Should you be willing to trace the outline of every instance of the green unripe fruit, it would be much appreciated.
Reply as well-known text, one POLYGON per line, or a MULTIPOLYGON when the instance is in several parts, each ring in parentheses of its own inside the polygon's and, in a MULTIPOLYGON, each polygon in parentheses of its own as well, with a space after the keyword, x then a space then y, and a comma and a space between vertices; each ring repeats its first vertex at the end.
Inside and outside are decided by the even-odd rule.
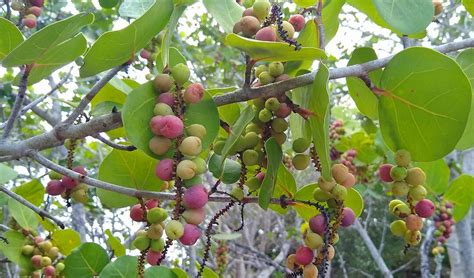
POLYGON ((274 82, 274 80, 275 80, 273 76, 271 76, 269 72, 265 71, 266 72, 262 72, 258 77, 259 81, 261 85, 266 85, 274 82))
POLYGON ((403 201, 399 200, 400 199, 396 199, 389 202, 389 210, 392 214, 393 213, 395 206, 400 205, 398 204, 403 204, 403 201))
POLYGON ((304 238, 304 242, 306 246, 312 249, 318 249, 323 246, 323 239, 319 234, 312 232, 308 230, 304 238))
POLYGON ((263 72, 268 71, 268 67, 265 65, 260 65, 256 67, 255 70, 255 76, 257 77, 263 72))
POLYGON ((48 257, 50 257, 52 259, 56 258, 58 256, 59 252, 59 248, 55 246, 53 246, 48 252, 48 257))
POLYGON ((272 137, 275 138, 276 142, 280 145, 283 145, 285 142, 287 138, 286 134, 284 133, 271 132, 272 137))
POLYGON ((395 153, 395 161, 398 166, 405 167, 409 166, 409 165, 411 162, 411 156, 409 152, 405 150, 400 150, 395 153))
POLYGON ((406 224, 405 221, 401 220, 394 220, 390 225, 390 229, 393 235, 400 237, 403 237, 405 234, 407 230, 406 224))
POLYGON ((411 214, 411 211, 408 205, 404 203, 400 204, 399 204, 394 207, 393 212, 394 215, 400 218, 404 218, 411 214))
POLYGON ((48 266, 52 264, 52 261, 50 257, 44 256, 41 259, 41 264, 44 268, 44 266, 48 266))
POLYGON ((281 133, 285 132, 288 128, 288 124, 285 119, 280 118, 276 118, 272 120, 271 125, 272 130, 277 133, 281 133))
POLYGON ((325 191, 320 188, 316 188, 313 192, 313 196, 316 201, 321 202, 325 202, 331 198, 333 197, 330 193, 325 191))
POLYGON ((62 272, 65 268, 65 264, 60 262, 56 264, 56 269, 58 273, 62 272))
POLYGON ((338 234, 339 233, 335 233, 334 235, 333 244, 334 245, 338 243, 340 238, 338 234))
POLYGON ((178 149, 183 155, 188 156, 195 156, 202 152, 202 143, 200 138, 195 136, 190 136, 185 138, 184 138, 180 145, 178 149))
POLYGON ((164 240, 160 238, 161 239, 151 240, 150 246, 150 250, 154 251, 155 252, 161 252, 164 248, 165 244, 164 240))
POLYGON ((302 153, 306 151, 309 147, 311 143, 311 142, 309 139, 305 138, 301 137, 303 138, 299 138, 294 141, 292 146, 293 150, 297 153, 302 153))
POLYGON ((284 65, 280 62, 273 62, 269 64, 268 70, 270 74, 271 75, 276 78, 284 73, 284 65))
POLYGON ((272 117, 272 113, 268 109, 264 108, 266 109, 262 109, 259 113, 258 118, 260 121, 265 123, 270 121, 272 117))
POLYGON ((259 109, 263 109, 265 106, 265 99, 261 98, 255 98, 257 99, 253 99, 252 102, 255 107, 259 109))
POLYGON ((420 231, 413 231, 407 230, 404 236, 405 242, 412 246, 414 246, 418 245, 421 240, 422 236, 420 231))
POLYGON ((205 173, 207 169, 207 165, 205 160, 199 157, 195 157, 197 158, 192 159, 192 162, 194 162, 197 168, 196 173, 197 175, 205 173))
POLYGON ((330 198, 327 202, 329 208, 333 208, 334 209, 339 207, 339 206, 335 198, 330 198))
POLYGON ((405 179, 407 175, 407 170, 405 167, 399 166, 393 166, 390 171, 390 175, 394 181, 401 181, 405 179))
POLYGON ((150 239, 159 239, 162 237, 163 233, 163 229, 162 222, 158 223, 156 223, 149 226, 146 237, 150 239))
MULTIPOLYGON (((282 24, 282 26, 283 30, 287 32, 287 37, 290 39, 292 39, 295 33, 295 30, 292 24, 287 21, 283 21, 282 24)), ((280 34, 278 32, 278 36, 281 40, 280 34)))
POLYGON ((165 232, 168 237, 169 238, 173 240, 179 239, 184 233, 184 227, 182 223, 176 220, 171 220, 165 227, 165 232))
POLYGON ((391 190, 393 195, 396 196, 406 196, 408 193, 410 189, 407 183, 403 181, 396 181, 392 183, 392 187, 391 190))
POLYGON ((334 179, 333 179, 330 181, 325 181, 323 177, 319 177, 318 180, 318 184, 321 189, 326 192, 329 192, 335 187, 336 183, 334 179))
POLYGON ((146 237, 147 235, 147 231, 143 230, 139 230, 137 231, 135 236, 138 237, 146 237))
POLYGON ((245 131, 247 133, 251 133, 260 134, 262 132, 262 128, 261 128, 257 125, 255 123, 251 123, 246 126, 245 131))
POLYGON ((242 189, 238 187, 234 187, 231 192, 230 195, 232 196, 239 201, 242 201, 244 197, 244 195, 245 195, 243 190, 242 189))
POLYGON ((206 133, 206 129, 203 125, 199 124, 192 124, 186 128, 186 132, 188 136, 195 136, 201 138, 199 139, 203 139, 205 136, 207 132, 206 133))
POLYGON ((33 254, 34 248, 34 246, 30 245, 24 245, 22 248, 22 254, 28 256, 32 254, 33 254))
POLYGON ((331 194, 333 195, 336 200, 343 201, 346 199, 347 195, 347 190, 344 186, 337 184, 336 184, 334 188, 331 190, 331 194))
POLYGON ((253 12, 256 17, 261 20, 264 20, 268 15, 270 11, 271 5, 269 1, 267 0, 257 0, 253 5, 253 12))
POLYGON ((159 223, 164 221, 168 216, 168 215, 167 211, 162 208, 156 207, 149 210, 148 209, 147 216, 147 221, 150 223, 159 223))
POLYGON ((260 138, 256 132, 251 131, 246 134, 245 135, 243 139, 243 140, 245 144, 246 148, 252 148, 256 146, 260 141, 260 138))
POLYGON ((150 239, 148 237, 144 236, 137 236, 132 243, 132 245, 136 248, 141 251, 145 250, 149 247, 150 243, 150 239))
POLYGON ((416 201, 419 201, 425 198, 427 194, 427 191, 425 187, 421 185, 416 185, 409 190, 409 195, 411 198, 412 199, 416 201))
POLYGON ((166 92, 170 91, 172 87, 172 81, 171 77, 167 74, 158 74, 155 78, 153 82, 153 83, 155 90, 156 90, 163 93, 166 92))
POLYGON ((179 162, 176 168, 176 173, 181 179, 186 180, 193 178, 196 174, 197 170, 197 167, 195 163, 190 160, 181 160, 183 161, 179 162))
POLYGON ((73 191, 71 195, 71 197, 74 201, 85 204, 86 203, 88 202, 89 198, 89 197, 86 190, 82 189, 78 189, 74 191, 73 191))
POLYGON ((305 154, 298 154, 293 157, 292 162, 293 166, 298 170, 302 170, 306 169, 309 165, 310 161, 310 156, 305 154))
POLYGON ((60 180, 63 176, 63 175, 54 171, 50 171, 48 174, 49 178, 53 180, 60 180))
POLYGON ((280 105, 280 103, 277 98, 273 97, 268 99, 267 99, 265 103, 265 108, 271 111, 277 111, 279 109, 280 105))
POLYGON ((255 177, 252 177, 248 179, 245 184, 249 189, 250 191, 254 191, 259 189, 262 183, 259 179, 255 177))
POLYGON ((240 136, 237 140, 235 144, 232 146, 231 151, 231 152, 235 153, 244 151, 246 148, 246 142, 244 140, 244 136, 240 136))
POLYGON ((418 167, 415 167, 408 169, 406 179, 405 179, 408 184, 416 186, 417 185, 421 185, 425 184, 426 180, 426 175, 424 171, 420 168, 418 167))
POLYGON ((213 149, 216 154, 221 155, 222 153, 222 151, 225 145, 225 141, 217 141, 217 142, 213 144, 213 149))
POLYGON ((167 115, 174 115, 174 113, 171 107, 168 105, 164 103, 157 103, 155 106, 153 111, 154 115, 158 115, 162 116, 167 115))
POLYGON ((243 157, 242 159, 244 164, 248 166, 257 165, 258 163, 259 158, 259 154, 254 150, 250 149, 243 151, 243 157))
POLYGON ((149 140, 149 147, 152 152, 158 155, 162 155, 166 153, 172 145, 172 141, 169 139, 164 137, 158 136, 156 136, 149 140))
POLYGON ((47 241, 43 241, 38 244, 38 245, 42 250, 46 252, 50 250, 53 246, 51 242, 46 240, 47 241))
POLYGON ((176 65, 171 69, 171 73, 176 83, 181 86, 189 80, 190 75, 190 71, 188 67, 184 64, 182 63, 180 63, 176 65))

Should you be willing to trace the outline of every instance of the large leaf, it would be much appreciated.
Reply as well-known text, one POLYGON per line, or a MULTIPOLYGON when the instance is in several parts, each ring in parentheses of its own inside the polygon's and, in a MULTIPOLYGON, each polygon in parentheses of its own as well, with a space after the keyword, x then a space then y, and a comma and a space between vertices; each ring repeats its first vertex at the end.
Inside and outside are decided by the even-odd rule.
POLYGON ((116 238, 108 228, 106 231, 105 229, 105 233, 107 236, 107 242, 110 247, 113 251, 115 256, 117 257, 124 256, 126 252, 126 248, 125 248, 117 237, 116 238))
POLYGON ((137 18, 144 14, 150 7, 154 2, 154 0, 124 0, 121 4, 119 10, 119 12, 120 16, 124 17, 137 18))
MULTIPOLYGON (((301 31, 298 37, 298 42, 304 47, 320 47, 318 30, 316 24, 314 20, 308 20, 305 24, 304 28, 301 31)), ((295 76, 300 70, 307 70, 311 68, 313 61, 309 60, 303 60, 301 61, 290 61, 285 64, 285 72, 291 76, 295 76)))
POLYGON ((251 122, 255 115, 255 111, 253 110, 252 106, 247 106, 242 112, 236 122, 232 127, 228 137, 223 148, 222 153, 222 157, 225 158, 227 157, 229 153, 237 142, 241 136, 244 131, 246 126, 251 122))
MULTIPOLYGON (((456 148, 460 150, 464 150, 469 148, 474 147, 474 48, 470 48, 462 52, 457 56, 456 60, 467 76, 469 78, 473 95, 471 101, 471 107, 467 124, 463 134, 456 147, 456 148)), ((474 5, 474 0, 471 4, 474 5)))
MULTIPOLYGON (((286 165, 281 164, 278 169, 276 182, 275 187, 272 198, 279 198, 283 195, 289 198, 293 198, 296 192, 297 187, 295 179, 293 175, 285 166, 286 165)), ((283 214, 287 212, 288 208, 284 209, 279 205, 270 205, 271 209, 279 213, 283 214)))
POLYGON ((177 278, 178 276, 170 269, 166 267, 162 266, 153 266, 151 267, 146 269, 145 272, 145 278, 153 278, 157 277, 164 278, 177 278))
POLYGON ((415 1, 409 0, 372 0, 381 16, 387 23, 401 33, 407 35, 417 33, 424 31, 431 22, 434 15, 434 10, 432 0, 419 0, 415 1))
POLYGON ((234 24, 239 21, 242 15, 243 10, 242 6, 238 5, 236 1, 232 0, 221 0, 217 1, 213 0, 203 0, 203 3, 207 10, 218 23, 222 27, 226 33, 232 33, 234 24))
POLYGON ((443 194, 448 187, 450 175, 450 170, 444 159, 440 159, 435 161, 429 162, 418 162, 414 164, 422 169, 423 169, 426 175, 426 186, 429 191, 436 194, 443 194))
POLYGON ((312 86, 312 92, 309 103, 309 108, 314 114, 310 116, 309 120, 313 139, 313 143, 317 152, 321 166, 322 175, 324 179, 329 180, 331 179, 330 167, 329 144, 329 115, 330 111, 329 102, 329 94, 327 86, 329 79, 329 72, 327 68, 324 64, 320 63, 320 65, 312 86))
POLYGON ((43 202, 43 198, 45 193, 45 189, 38 179, 34 179, 29 182, 23 184, 19 186, 14 188, 13 191, 17 194, 21 196, 25 199, 31 203, 36 206, 38 206, 43 202))
POLYGON ((35 212, 29 208, 20 203, 11 197, 8 201, 8 207, 10 215, 11 215, 22 228, 26 229, 35 230, 37 227, 39 223, 35 212))
POLYGON ((290 46, 286 43, 282 42, 270 42, 251 39, 239 36, 235 34, 228 34, 225 40, 226 44, 247 53, 251 58, 257 61, 286 61, 311 60, 323 59, 327 57, 324 51, 320 49, 312 47, 303 47, 299 50, 295 50, 295 46, 290 46))
POLYGON ((444 195, 444 199, 453 203, 454 205, 454 211, 453 216, 456 221, 460 221, 469 211, 471 207, 474 203, 474 177, 469 175, 465 174, 461 175, 451 182, 450 186, 444 195))
POLYGON ((356 216, 356 217, 360 216, 364 208, 364 201, 362 197, 359 192, 355 189, 354 188, 350 188, 347 192, 348 192, 347 196, 344 202, 344 206, 347 207, 351 208, 354 212, 356 216))
MULTIPOLYGON (((372 119, 378 119, 377 110, 378 100, 376 96, 367 86, 363 80, 357 77, 347 77, 346 79, 349 92, 357 107, 361 113, 372 119)), ((372 60, 376 60, 377 56, 375 52, 372 48, 365 47, 361 48, 358 48, 353 52, 349 61, 347 65, 352 65, 364 63, 372 60)), ((382 74, 382 69, 378 69, 373 71, 368 74, 371 81, 376 85, 378 85, 382 74)))
POLYGON ((70 254, 72 250, 79 246, 81 242, 80 235, 75 231, 71 229, 66 229, 62 230, 56 230, 52 233, 51 238, 54 243, 54 245, 58 247, 61 253, 66 256, 70 254))
POLYGON ((181 17, 185 10, 187 6, 185 5, 179 5, 174 7, 174 9, 170 17, 167 29, 162 40, 161 47, 161 51, 160 55, 162 60, 162 64, 164 65, 168 65, 169 63, 169 55, 170 57, 169 50, 170 46, 172 37, 176 30, 175 30, 178 23, 179 18, 181 17))
POLYGON ((471 15, 472 16, 474 16, 474 0, 462 0, 462 3, 466 9, 471 15))
POLYGON ((114 261, 105 266, 101 272, 99 278, 114 278, 118 277, 125 278, 137 278, 137 266, 138 260, 137 256, 121 256, 114 261))
POLYGON ((231 184, 236 182, 240 179, 241 169, 242 165, 236 161, 226 158, 223 162, 221 155, 213 154, 210 158, 208 164, 209 171, 212 173, 215 178, 220 179, 223 183, 227 184, 231 184))
POLYGON ((265 142, 265 149, 267 157, 268 163, 267 170, 260 189, 259 194, 259 206, 266 210, 269 206, 274 191, 279 167, 281 163, 282 157, 282 151, 280 145, 276 142, 275 138, 272 137, 265 142))
POLYGON ((5 164, 1 163, 0 164, 0 185, 4 184, 11 180, 16 178, 18 175, 18 173, 14 170, 5 164))
POLYGON ((324 7, 322 11, 322 22, 324 27, 325 33, 325 44, 327 45, 330 41, 336 34, 338 30, 339 26, 339 14, 341 11, 343 5, 345 4, 346 0, 328 0, 324 2, 324 7))
POLYGON ((1 235, 8 241, 0 240, 0 252, 9 260, 14 263, 18 265, 22 268, 29 269, 31 268, 31 259, 23 255, 22 254, 22 247, 30 241, 21 233, 13 230, 9 230, 1 235))
MULTIPOLYGON (((303 203, 299 202, 296 202, 292 207, 294 208, 300 217, 306 221, 309 221, 310 218, 320 213, 318 209, 315 207, 308 204, 303 203)), ((317 188, 317 184, 309 184, 299 189, 295 195, 295 200, 304 201, 310 201, 314 202, 313 191, 317 188)))
MULTIPOLYGON (((150 156, 156 158, 163 158, 151 152, 148 146, 150 139, 154 136, 149 127, 149 121, 154 116, 153 111, 157 95, 154 90, 150 81, 134 89, 127 97, 125 104, 123 108, 122 117, 124 127, 127 133, 128 138, 132 144, 150 156)), ((219 128, 219 117, 216 105, 210 96, 206 93, 204 97, 199 103, 187 105, 185 115, 185 125, 188 126, 192 124, 200 124, 206 126, 206 135, 202 141, 202 148, 205 150, 212 143, 218 132, 219 128)), ((170 150, 166 156, 172 156, 174 150, 170 150)))
MULTIPOLYGON (((136 150, 131 152, 115 149, 105 157, 100 166, 98 177, 101 180, 125 187, 140 190, 158 191, 161 189, 162 181, 156 177, 155 172, 157 161, 149 157, 139 150, 136 150)), ((104 206, 111 208, 117 208, 129 206, 136 203, 138 199, 102 189, 97 189, 97 194, 104 206)))
POLYGON ((108 264, 109 260, 107 253, 101 246, 95 243, 84 243, 77 248, 73 250, 71 254, 67 256, 64 262, 66 266, 64 273, 65 277, 82 277, 84 278, 98 276, 104 267, 108 264))
POLYGON ((15 24, 8 20, 0 16, 0 36, 3 40, 0 40, 0 61, 12 51, 16 47, 22 42, 23 42, 23 38, 22 34, 15 24))
MULTIPOLYGON (((169 59, 168 64, 170 69, 171 68, 180 63, 185 64, 186 64, 186 59, 179 51, 179 50, 173 47, 169 47, 169 59)), ((164 66, 162 59, 162 55, 160 53, 158 56, 157 54, 156 62, 155 66, 158 71, 159 72, 163 72, 164 66)))
POLYGON ((124 63, 133 58, 135 53, 144 47, 155 36, 165 27, 170 17, 173 10, 173 4, 172 0, 157 0, 145 14, 123 29, 116 31, 107 32, 101 35, 84 57, 84 63, 80 70, 80 75, 83 77, 91 76, 124 63), (121 47, 110 47, 114 45, 121 47))
POLYGON ((379 99, 379 116, 381 129, 384 140, 389 147, 394 151, 404 148, 410 152, 414 161, 433 161, 443 157, 452 151, 461 137, 466 125, 471 103, 471 89, 469 81, 457 63, 447 56, 430 49, 419 47, 411 47, 399 53, 389 62, 384 71, 380 83, 383 91, 379 99))

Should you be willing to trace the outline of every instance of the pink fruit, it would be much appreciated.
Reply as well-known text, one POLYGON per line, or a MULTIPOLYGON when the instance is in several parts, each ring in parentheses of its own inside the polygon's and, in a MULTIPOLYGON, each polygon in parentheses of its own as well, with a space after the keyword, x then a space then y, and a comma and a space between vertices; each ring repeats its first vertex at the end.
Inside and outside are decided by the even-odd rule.
POLYGON ((266 175, 262 172, 260 172, 255 175, 255 176, 258 180, 262 182, 265 176, 266 175))
POLYGON ((147 262, 151 265, 157 265, 158 261, 161 257, 162 256, 161 252, 157 252, 150 250, 148 250, 146 258, 147 262))
POLYGON ((30 0, 30 2, 32 6, 43 7, 44 3, 44 0, 30 0))
POLYGON ((280 105, 278 109, 275 113, 276 116, 280 118, 284 118, 288 117, 291 113, 292 111, 290 107, 285 103, 280 103, 280 105))
POLYGON ((346 178, 342 184, 345 187, 349 189, 350 188, 354 186, 356 182, 356 179, 354 175, 350 173, 348 173, 346 178))
POLYGON ((275 82, 285 81, 286 80, 290 79, 289 75, 285 74, 283 74, 281 75, 277 77, 276 76, 275 82))
POLYGON ((184 211, 182 216, 187 223, 195 225, 198 225, 204 221, 206 214, 205 215, 205 210, 204 208, 201 208, 197 209, 188 209, 184 211))
POLYGON ((54 196, 59 195, 61 195, 66 189, 62 182, 58 180, 52 180, 50 181, 49 181, 46 187, 46 190, 47 194, 54 196))
POLYGON ((200 229, 196 226, 191 224, 185 224, 184 227, 184 233, 179 239, 180 242, 184 245, 189 245, 187 246, 194 245, 199 238, 201 234, 201 233, 200 229))
POLYGON ((354 223, 356 218, 355 214, 351 208, 347 207, 345 207, 344 209, 343 207, 342 215, 341 226, 345 227, 349 227, 350 226, 354 223))
POLYGON ((143 49, 142 51, 141 49, 140 56, 140 57, 147 60, 151 58, 151 53, 147 50, 143 49))
POLYGON ((162 103, 164 103, 172 107, 174 105, 175 99, 172 93, 167 92, 160 94, 157 98, 157 102, 162 103))
POLYGON ((198 184, 191 187, 186 190, 183 195, 183 203, 186 208, 195 209, 201 208, 205 206, 207 204, 208 200, 208 195, 207 191, 203 185, 198 184))
POLYGON ((154 208, 158 206, 159 202, 157 199, 150 199, 146 201, 145 204, 146 208, 149 209, 154 208))
POLYGON ((304 27, 305 23, 305 19, 302 15, 298 14, 294 15, 292 15, 289 19, 289 23, 293 26, 296 32, 297 32, 301 31, 304 27))
POLYGON ((173 167, 174 163, 172 159, 163 159, 157 164, 155 173, 157 177, 164 181, 169 181, 173 179, 173 167))
POLYGON ((242 13, 242 17, 247 16, 254 16, 255 18, 255 15, 253 11, 253 8, 249 8, 243 11, 245 12, 242 13))
POLYGON ((263 41, 276 41, 277 39, 276 31, 271 27, 269 26, 267 27, 262 28, 256 33, 255 38, 255 39, 263 41))
POLYGON ((81 175, 86 176, 87 176, 87 172, 83 166, 77 166, 73 168, 73 172, 74 171, 81 174, 81 175))
POLYGON ((42 10, 41 8, 36 6, 31 6, 33 7, 28 8, 27 12, 28 14, 32 14, 36 16, 37 17, 39 17, 41 14, 42 10))
POLYGON ((140 222, 144 221, 144 214, 143 210, 141 206, 141 204, 137 204, 133 206, 132 205, 130 212, 130 218, 134 221, 140 222))
POLYGON ((63 177, 61 181, 63 185, 64 185, 66 189, 72 189, 78 185, 79 183, 78 181, 67 176, 63 176, 63 177))
POLYGON ((384 164, 379 167, 379 176, 382 181, 388 183, 388 182, 392 182, 393 180, 390 174, 390 170, 392 169, 393 165, 391 164, 384 164))
POLYGON ((26 17, 22 19, 22 23, 27 27, 31 29, 36 27, 37 23, 36 18, 34 18, 34 15, 32 15, 27 17, 26 17))
POLYGON ((40 236, 36 236, 34 239, 35 244, 37 244, 37 245, 45 240, 41 237, 40 236))
POLYGON ((435 207, 433 203, 428 199, 423 199, 417 203, 415 207, 415 211, 417 214, 419 216, 423 218, 428 218, 432 216, 435 211, 435 207))
POLYGON ((150 124, 151 129, 154 134, 163 136, 170 139, 174 139, 183 134, 184 125, 181 119, 173 115, 166 115, 164 116, 156 116, 151 119, 150 124))
POLYGON ((56 270, 54 266, 50 265, 48 266, 46 266, 43 270, 44 275, 47 276, 53 276, 54 278, 56 270))
POLYGON ((296 251, 295 256, 295 261, 297 264, 302 265, 304 266, 309 264, 312 263, 314 256, 313 250, 308 247, 304 246, 300 246, 296 251))
POLYGON ((197 103, 201 101, 204 95, 204 87, 199 83, 193 83, 187 87, 184 93, 183 97, 186 103, 197 103))
POLYGON ((35 255, 31 257, 31 260, 32 264, 35 268, 39 268, 41 267, 41 263, 42 257, 41 255, 35 255))
POLYGON ((325 218, 324 215, 320 214, 318 214, 310 219, 309 224, 310 229, 314 232, 320 235, 323 235, 327 227, 327 223, 325 218))

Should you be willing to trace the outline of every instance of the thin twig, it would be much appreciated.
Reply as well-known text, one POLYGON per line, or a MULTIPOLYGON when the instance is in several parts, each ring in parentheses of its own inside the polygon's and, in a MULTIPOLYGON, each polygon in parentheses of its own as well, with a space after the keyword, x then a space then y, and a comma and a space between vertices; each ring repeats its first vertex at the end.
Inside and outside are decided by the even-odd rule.
POLYGON ((25 66, 22 70, 21 77, 19 83, 19 90, 15 100, 15 102, 11 112, 10 116, 7 121, 2 138, 4 139, 8 138, 9 135, 14 126, 15 120, 19 117, 21 108, 25 99, 28 80, 29 72, 30 72, 30 68, 29 66, 25 66))
POLYGON ((99 140, 105 144, 115 149, 126 151, 133 151, 137 149, 135 146, 131 145, 123 145, 115 143, 105 138, 99 134, 97 134, 94 136, 93 137, 99 140))

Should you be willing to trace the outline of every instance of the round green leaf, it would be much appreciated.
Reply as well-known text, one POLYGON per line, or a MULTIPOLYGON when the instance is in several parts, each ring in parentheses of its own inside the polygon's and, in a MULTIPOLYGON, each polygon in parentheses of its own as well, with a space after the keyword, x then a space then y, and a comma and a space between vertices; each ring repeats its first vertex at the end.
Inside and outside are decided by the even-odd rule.
POLYGON ((241 164, 233 160, 226 158, 222 163, 222 156, 214 154, 210 158, 208 164, 208 168, 215 178, 220 179, 223 183, 227 184, 231 184, 236 182, 239 180, 241 171, 241 164))
POLYGON ((471 103, 471 90, 469 81, 459 65, 449 57, 430 49, 419 47, 411 47, 399 53, 389 62, 384 71, 380 83, 383 91, 379 99, 379 116, 381 129, 384 140, 393 151, 405 149, 410 152, 414 161, 433 161, 443 157, 452 151, 461 137, 466 125, 471 103))
POLYGON ((281 146, 276 142, 275 138, 272 137, 266 141, 264 145, 267 156, 267 160, 268 164, 266 173, 259 191, 259 199, 258 203, 260 207, 266 210, 270 204, 270 202, 274 192, 277 178, 278 170, 280 166, 281 162, 283 156, 281 146))
POLYGON ((6 242, 0 239, 0 251, 7 259, 23 268, 28 269, 32 268, 31 262, 30 258, 22 254, 22 247, 30 241, 21 233, 13 230, 9 230, 1 235, 8 241, 6 242))
MULTIPOLYGON (((169 47, 169 60, 168 65, 169 63, 169 68, 172 68, 179 63, 186 64, 186 59, 179 51, 179 50, 173 47, 169 47)), ((155 66, 158 72, 162 72, 164 68, 164 66, 162 60, 162 56, 159 52, 156 58, 156 64, 155 66)))
POLYGON ((432 21, 434 14, 434 8, 431 0, 373 0, 373 2, 382 18, 390 25, 398 31, 406 35, 422 32, 432 21))
MULTIPOLYGON (((300 217, 306 221, 309 221, 310 218, 320 213, 318 209, 316 207, 306 204, 298 202, 292 206, 296 211, 300 217)), ((295 195, 294 199, 304 201, 314 201, 313 195, 313 191, 317 188, 317 184, 309 184, 299 189, 295 195)))
POLYGON ((24 198, 28 201, 36 206, 38 206, 42 204, 45 192, 45 189, 38 179, 34 179, 29 182, 23 184, 19 186, 14 188, 13 191, 24 198))
POLYGON ((18 174, 15 170, 5 164, 1 163, 0 164, 0 185, 4 184, 11 180, 16 178, 18 175, 18 174))
POLYGON ((350 188, 347 192, 348 192, 346 199, 344 202, 344 206, 347 207, 351 208, 354 212, 356 216, 356 217, 360 216, 363 210, 364 206, 364 201, 362 197, 359 192, 355 189, 354 188, 350 188))
MULTIPOLYGON (((474 48, 470 48, 462 52, 457 56, 456 60, 469 78, 473 95, 471 101, 471 107, 468 122, 465 129, 462 137, 457 144, 456 149, 465 150, 469 148, 474 147, 474 48)), ((474 0, 471 4, 474 5, 474 0)))
POLYGON ((464 218, 471 208, 474 203, 474 177, 469 175, 463 174, 458 177, 452 181, 449 187, 444 196, 444 199, 453 203, 454 205, 454 211, 453 215, 455 220, 459 221, 464 218))
POLYGON ((106 266, 104 268, 100 273, 99 278, 114 278, 118 277, 127 278, 137 278, 137 268, 138 258, 135 256, 121 256, 114 261, 110 263, 106 266))
POLYGON ((115 256, 117 257, 124 256, 126 252, 126 249, 118 238, 114 236, 110 230, 108 229, 104 231, 107 236, 107 242, 110 247, 113 251, 115 256))
POLYGON ((15 24, 8 20, 0 16, 0 37, 2 37, 2 40, 0 40, 0 61, 12 50, 22 42, 23 42, 23 36, 20 30, 16 26, 15 24))
POLYGON ((80 240, 80 235, 75 231, 71 229, 67 229, 63 230, 56 230, 52 233, 51 238, 54 243, 59 249, 62 254, 66 256, 70 254, 73 249, 80 245, 81 241, 80 240))
POLYGON ((67 277, 80 277, 85 278, 97 276, 102 270, 109 262, 109 259, 106 251, 99 245, 95 243, 84 243, 77 248, 73 250, 71 254, 67 256, 64 262, 66 267, 63 274, 67 277))
POLYGON ((449 182, 450 174, 450 170, 444 159, 440 159, 435 161, 429 162, 418 162, 414 164, 422 169, 423 169, 426 175, 426 183, 425 185, 430 192, 437 194, 443 194, 446 190, 448 186, 449 182))

